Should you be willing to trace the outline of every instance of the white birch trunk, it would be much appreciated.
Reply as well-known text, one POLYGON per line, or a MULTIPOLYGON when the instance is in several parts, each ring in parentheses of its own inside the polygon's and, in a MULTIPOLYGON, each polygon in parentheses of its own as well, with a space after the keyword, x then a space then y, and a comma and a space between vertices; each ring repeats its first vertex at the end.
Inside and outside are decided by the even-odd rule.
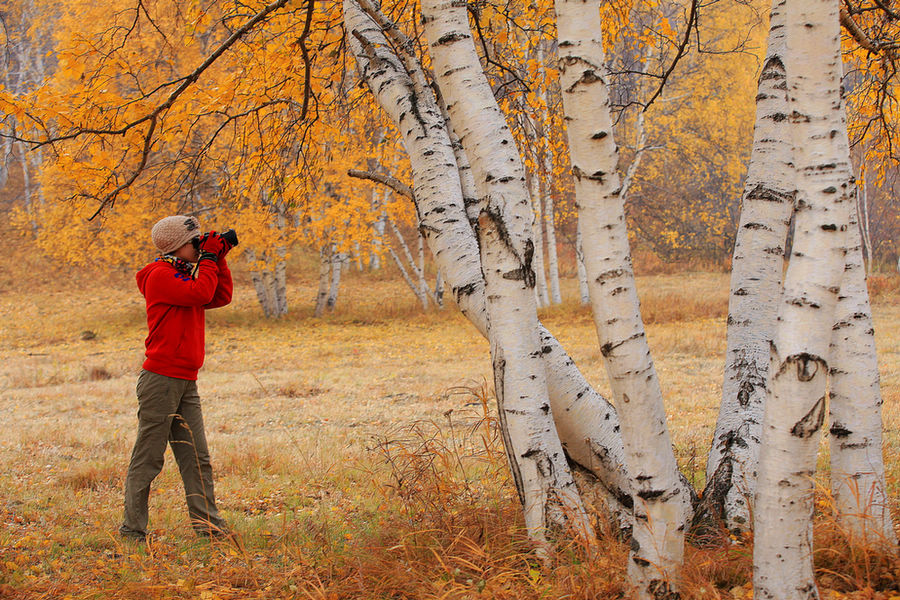
MULTIPOLYGON (((613 406, 593 389, 555 337, 541 325, 541 337, 552 410, 560 439, 570 459, 596 477, 604 489, 608 506, 620 523, 630 520, 633 504, 630 481, 624 463, 624 449, 619 432, 618 416, 613 406)), ((470 222, 476 222, 483 205, 479 200, 469 160, 453 127, 445 103, 441 98, 441 109, 457 161, 463 199, 470 222)), ((474 296, 470 311, 461 305, 463 311, 483 335, 487 338, 487 320, 484 310, 483 287, 474 296)), ((588 295, 585 287, 583 304, 588 302, 588 295)))
POLYGON ((541 349, 534 293, 535 278, 532 266, 534 247, 532 239, 533 213, 522 163, 509 129, 482 70, 470 32, 465 4, 444 0, 426 0, 421 3, 424 29, 437 80, 457 134, 469 159, 482 210, 479 216, 479 240, 487 303, 489 331, 501 422, 525 419, 522 427, 509 428, 506 449, 525 509, 529 535, 540 541, 541 529, 550 526, 571 527, 577 535, 593 541, 593 531, 578 495, 554 424, 541 349))
POLYGON ((770 348, 781 291, 784 251, 793 205, 795 182, 790 129, 783 125, 787 115, 786 75, 784 68, 785 40, 784 0, 774 0, 771 13, 767 54, 759 80, 753 147, 741 201, 741 215, 734 248, 727 330, 727 350, 720 410, 706 469, 707 481, 700 508, 695 515, 695 524, 725 525, 733 533, 749 531, 751 523, 751 502, 755 488, 762 422, 766 396, 770 348))
POLYGON ((439 309, 443 309, 444 307, 443 297, 444 293, 444 280, 440 269, 438 269, 436 275, 433 296, 435 303, 439 309))
POLYGON ((547 257, 550 301, 554 304, 560 304, 562 301, 560 287, 559 269, 555 220, 554 203, 552 193, 553 166, 549 150, 543 153, 543 176, 540 180, 540 186, 543 209, 543 219, 546 235, 547 257))
POLYGON ((385 223, 384 221, 385 217, 383 214, 373 225, 374 234, 373 239, 373 251, 369 259, 369 268, 372 270, 379 270, 381 267, 381 255, 383 243, 385 223))
POLYGON ((333 251, 331 257, 331 281, 325 305, 326 310, 333 311, 336 305, 338 298, 343 267, 348 258, 345 253, 333 251))
MULTIPOLYGON (((543 222, 546 233, 547 255, 547 262, 549 274, 549 288, 550 300, 554 305, 562 302, 560 287, 557 244, 555 226, 555 214, 552 193, 553 171, 552 154, 549 143, 543 151, 539 150, 541 158, 539 162, 543 171, 543 175, 540 179, 541 202, 543 206, 543 222)), ((547 78, 544 63, 545 59, 543 45, 538 45, 538 51, 539 69, 540 77, 543 83, 542 90, 545 106, 550 107, 548 90, 550 83, 547 78)), ((550 120, 547 110, 543 110, 542 118, 542 130, 550 120)))
POLYGON ((577 272, 579 283, 579 295, 581 304, 586 305, 590 303, 589 289, 587 279, 587 275, 584 262, 583 238, 581 221, 579 218, 576 227, 576 239, 575 248, 577 272))
POLYGON ((416 271, 419 278, 419 288, 421 296, 427 300, 431 295, 430 286, 426 278, 425 265, 425 237, 421 230, 421 223, 417 223, 416 232, 417 236, 418 256, 417 270, 416 271))
POLYGON ((618 157, 612 129, 602 43, 602 25, 598 3, 556 0, 560 61, 560 78, 584 249, 585 264, 595 323, 619 415, 628 468, 631 473, 635 499, 635 519, 628 572, 633 595, 638 598, 654 598, 677 592, 684 549, 685 520, 689 513, 690 494, 680 478, 667 426, 661 391, 644 332, 633 273, 617 168, 618 157))
POLYGON ((788 0, 786 4, 786 66, 788 81, 788 101, 797 179, 795 234, 771 350, 769 390, 765 406, 754 513, 754 590, 756 599, 803 600, 819 597, 814 577, 812 559, 812 524, 816 457, 820 432, 825 416, 825 391, 829 360, 829 348, 838 294, 846 261, 847 233, 852 205, 849 156, 840 93, 840 36, 837 0, 788 0))
MULTIPOLYGON (((536 296, 539 308, 545 307, 550 304, 549 300, 547 282, 544 265, 543 215, 541 197, 540 174, 538 170, 527 177, 529 192, 532 199, 535 218, 533 230, 534 234, 535 251, 533 263, 536 279, 536 296)), ((531 143, 537 143, 533 139, 531 143)), ((536 153, 540 151, 535 149, 536 153)))
POLYGON ((507 207, 501 202, 498 206, 488 205, 479 221, 478 235, 481 246, 489 326, 489 335, 499 418, 507 456, 515 484, 524 509, 526 529, 533 540, 544 543, 548 531, 574 529, 577 536, 590 541, 595 537, 578 493, 552 418, 537 326, 533 278, 527 256, 519 256, 505 237, 508 227, 503 210, 507 207))
POLYGON ((422 305, 424 310, 428 310, 430 290, 422 272, 417 266, 399 229, 391 218, 385 214, 383 217, 392 230, 396 239, 410 266, 408 271, 400 258, 392 247, 388 246, 389 251, 398 268, 408 285, 422 305), (409 270, 415 274, 415 279, 410 275, 409 270))
POLYGON ((859 222, 859 228, 865 253, 864 258, 866 262, 866 275, 872 275, 874 265, 872 253, 871 232, 868 205, 868 182, 865 182, 861 189, 858 186, 857 193, 857 211, 859 222))
POLYGON ((423 301, 419 295, 419 291, 414 281, 410 276, 401 259, 389 244, 387 247, 389 254, 394 261, 404 280, 422 304, 423 309, 427 310, 427 301, 423 301))
MULTIPOLYGON (((474 189, 474 182, 465 153, 451 142, 452 129, 448 130, 445 118, 433 107, 429 90, 415 91, 415 87, 402 64, 391 52, 381 28, 365 15, 354 0, 344 0, 345 22, 350 43, 360 65, 360 70, 381 107, 399 127, 410 160, 416 190, 414 195, 426 240, 460 310, 484 336, 488 336, 484 289, 477 239, 469 222, 477 219, 482 207, 474 189)), ((563 446, 571 459, 594 474, 609 492, 613 510, 629 510, 631 505, 630 484, 624 464, 624 456, 615 409, 593 389, 555 338, 542 327, 540 333, 553 415, 563 446)))
POLYGON ((334 249, 330 242, 324 245, 320 251, 320 260, 319 283, 314 312, 314 317, 321 317, 325 310, 328 296, 330 281, 332 256, 334 249))
POLYGON ((288 307, 286 283, 287 253, 286 247, 282 246, 276 249, 276 262, 273 274, 277 314, 282 316, 288 314, 288 307))
MULTIPOLYGON (((274 266, 263 268, 255 267, 251 273, 251 277, 257 297, 264 314, 268 318, 277 318, 287 314, 287 306, 285 281, 285 266, 283 260, 277 260, 274 266)), ((246 255, 249 263, 256 263, 258 258, 254 250, 247 250, 246 255)))
POLYGON ((829 407, 831 462, 831 489, 839 519, 852 536, 867 546, 881 546, 896 551, 897 539, 893 526, 886 487, 882 449, 882 400, 872 317, 868 295, 859 227, 853 214, 849 229, 849 247, 831 340, 829 407))

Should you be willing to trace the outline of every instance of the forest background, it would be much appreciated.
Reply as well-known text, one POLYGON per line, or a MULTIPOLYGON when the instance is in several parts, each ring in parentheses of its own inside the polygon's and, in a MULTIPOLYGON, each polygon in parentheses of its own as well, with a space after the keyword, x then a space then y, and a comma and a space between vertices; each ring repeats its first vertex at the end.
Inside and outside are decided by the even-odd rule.
MULTIPOLYGON (((393 133, 340 58, 340 17, 325 10, 308 35, 296 14, 198 81, 159 125, 149 153, 137 127, 101 143, 33 148, 5 137, 3 237, 3 421, 17 424, 4 450, 0 593, 27 597, 156 596, 169 597, 363 597, 416 592, 419 597, 613 595, 620 591, 624 545, 595 565, 579 560, 579 548, 560 548, 562 568, 549 573, 529 559, 524 533, 508 524, 518 518, 491 415, 487 347, 451 309, 434 314, 436 274, 419 245, 414 211, 402 192, 347 176, 349 168, 403 180, 407 168, 393 133), (130 273, 153 256, 147 231, 161 215, 195 211, 211 227, 235 226, 243 241, 232 262, 240 287, 232 312, 211 317, 209 379, 213 447, 229 516, 243 535, 240 543, 206 546, 190 541, 182 518, 176 473, 168 468, 154 497, 160 506, 157 549, 132 554, 112 539, 132 418, 131 379, 139 364, 142 314, 130 273), (321 55, 336 58, 306 84, 303 36, 319 37, 321 55), (279 276, 291 310, 275 322, 263 318, 256 301, 278 293, 279 276), (268 154, 269 141, 295 135, 292 153, 268 154), (240 101, 229 115, 212 110, 224 97, 240 101)), ((696 29, 703 49, 691 47, 647 113, 639 110, 657 86, 639 75, 671 62, 688 14, 687 4, 658 11, 649 27, 608 34, 634 45, 621 53, 618 128, 624 172, 633 174, 627 203, 645 319, 669 397, 679 465, 702 487, 703 460, 714 420, 727 307, 727 274, 752 130, 754 96, 766 30, 762 4, 713 3, 696 29), (662 45, 646 43, 649 29, 662 45)), ((128 101, 123 80, 157 77, 160 85, 194 66, 222 37, 214 25, 230 18, 196 3, 105 6, 17 2, 3 7, 7 38, 6 125, 20 137, 37 136, 48 117, 109 126, 152 105, 152 96, 128 101), (88 29, 93 22, 138 40, 144 50, 124 58, 111 52, 123 40, 110 36, 103 47, 88 29), (33 93, 31 109, 9 99, 33 93)), ((552 303, 552 253, 558 254, 559 301, 541 313, 600 389, 607 391, 587 309, 581 307, 575 222, 551 53, 528 41, 536 34, 552 39, 546 4, 509 21, 509 5, 485 3, 480 13, 489 73, 528 162, 547 241, 552 223, 558 241, 546 249, 547 303, 552 303)), ((896 453, 898 314, 896 171, 863 82, 847 86, 856 156, 863 174, 866 226, 885 401, 886 443, 896 453)), ((898 564, 841 544, 824 493, 819 504, 819 574, 830 593, 890 597, 898 564)), ((743 597, 749 594, 749 555, 738 547, 725 555, 696 550, 685 593, 692 597, 743 597)), ((631 26, 635 11, 613 6, 610 22, 631 26)), ((890 496, 897 498, 896 461, 888 474, 890 496)), ((848 44, 847 64, 869 60, 848 44)), ((231 18, 247 17, 237 5, 231 18)))

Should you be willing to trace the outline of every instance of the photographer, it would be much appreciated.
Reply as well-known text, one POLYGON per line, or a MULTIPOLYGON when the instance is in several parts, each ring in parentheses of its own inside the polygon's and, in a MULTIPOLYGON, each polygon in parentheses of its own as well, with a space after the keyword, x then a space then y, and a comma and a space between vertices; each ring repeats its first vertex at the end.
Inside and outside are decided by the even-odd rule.
POLYGON ((145 298, 149 333, 146 339, 146 359, 137 382, 138 412, 138 432, 126 478, 124 520, 118 532, 125 538, 144 541, 147 535, 149 490, 152 481, 162 470, 167 441, 171 446, 183 480, 191 523, 198 534, 211 537, 227 535, 229 531, 216 506, 213 487, 213 478, 196 381, 205 353, 205 310, 224 306, 231 302, 233 285, 225 257, 238 240, 231 229, 221 234, 211 232, 201 236, 199 222, 195 217, 171 216, 158 221, 151 230, 151 238, 162 255, 138 272, 136 276, 138 287, 145 298))

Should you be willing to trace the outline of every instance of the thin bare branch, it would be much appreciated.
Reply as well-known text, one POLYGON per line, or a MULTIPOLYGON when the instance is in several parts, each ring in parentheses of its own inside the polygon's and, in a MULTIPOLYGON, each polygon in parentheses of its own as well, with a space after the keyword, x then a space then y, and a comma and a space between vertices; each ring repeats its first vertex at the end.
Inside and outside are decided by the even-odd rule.
POLYGON ((684 37, 677 51, 676 55, 662 77, 659 85, 654 93, 645 104, 643 110, 645 113, 662 92, 669 77, 675 69, 681 58, 686 54, 690 40, 691 34, 696 24, 697 18, 697 12, 699 4, 699 0, 691 0, 690 11, 686 25, 684 37))

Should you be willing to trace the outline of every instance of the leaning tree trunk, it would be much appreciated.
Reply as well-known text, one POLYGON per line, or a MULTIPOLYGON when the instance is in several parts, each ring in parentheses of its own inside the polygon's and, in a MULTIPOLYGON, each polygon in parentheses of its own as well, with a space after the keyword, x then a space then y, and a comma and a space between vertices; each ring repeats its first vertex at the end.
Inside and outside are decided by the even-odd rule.
POLYGON ((478 227, 482 266, 486 287, 488 322, 497 394, 502 423, 524 421, 518 428, 507 428, 506 449, 514 475, 523 479, 516 482, 526 510, 526 523, 531 536, 540 540, 541 529, 550 525, 569 526, 586 539, 592 539, 592 528, 583 508, 555 428, 541 353, 534 289, 535 281, 532 260, 535 250, 532 237, 533 218, 532 203, 525 181, 525 172, 510 131, 483 72, 469 28, 466 6, 452 0, 423 0, 422 5, 423 24, 436 77, 453 124, 468 157, 481 208, 478 227))
POLYGON ((814 577, 812 558, 812 525, 815 472, 819 433, 825 418, 825 393, 829 362, 829 345, 847 252, 847 231, 852 203, 849 156, 840 93, 841 66, 838 0, 787 0, 786 19, 788 100, 797 182, 795 233, 771 351, 769 390, 765 408, 754 513, 754 588, 757 599, 802 600, 819 597, 814 577))
POLYGON ((397 242, 404 254, 409 264, 409 269, 407 269, 404 263, 390 244, 385 241, 388 251, 402 275, 407 284, 422 305, 423 310, 428 310, 430 303, 429 298, 431 294, 423 272, 416 265, 405 239, 399 229, 394 222, 385 212, 382 217, 389 224, 397 242))
POLYGON ((506 236, 509 229, 504 212, 506 205, 502 201, 496 205, 489 204, 483 211, 478 228, 486 295, 490 345, 499 418, 506 453, 519 497, 524 509, 526 528, 532 540, 545 543, 547 531, 574 528, 580 537, 589 541, 594 539, 593 531, 577 490, 552 418, 537 326, 533 271, 530 264, 530 246, 522 256, 506 236))
POLYGON ((655 598, 676 592, 683 556, 685 527, 690 505, 690 493, 680 478, 667 426, 660 386, 644 332, 632 266, 617 168, 618 156, 612 130, 602 42, 602 23, 597 3, 560 0, 555 1, 559 42, 561 88, 584 247, 584 256, 594 318, 613 393, 618 408, 628 467, 633 479, 635 522, 628 569, 630 584, 637 598, 655 598))
MULTIPOLYGON (((631 510, 633 505, 630 482, 624 464, 624 450, 619 432, 618 417, 613 406, 594 390, 555 337, 541 325, 542 346, 552 408, 558 434, 565 450, 572 461, 596 477, 600 483, 609 509, 620 523, 630 529, 631 510)), ((475 224, 483 204, 479 200, 469 159, 454 129, 444 101, 441 96, 440 106, 457 161, 463 201, 470 221, 475 224)), ((464 312, 486 338, 486 319, 482 310, 462 308, 464 312)), ((483 297, 479 306, 483 307, 483 297)))
POLYGON ((774 0, 771 13, 767 54, 759 80, 753 147, 741 202, 741 215, 734 248, 727 330, 727 352, 720 409, 706 470, 707 481, 701 504, 695 516, 695 524, 723 524, 736 535, 750 530, 752 497, 755 487, 762 423, 767 388, 769 353, 781 290, 784 251, 793 205, 795 182, 790 131, 784 124, 787 114, 786 77, 784 66, 785 42, 784 0, 774 0))
MULTIPOLYGON (((431 251, 460 310, 484 336, 488 335, 484 288, 478 246, 470 221, 476 221, 482 207, 476 196, 471 171, 462 147, 454 147, 446 119, 435 107, 430 88, 415 84, 399 59, 391 50, 383 32, 392 30, 389 25, 379 26, 361 10, 357 0, 344 0, 345 23, 350 43, 360 67, 360 71, 383 110, 397 124, 410 160, 414 184, 416 208, 431 251)), ((631 506, 630 484, 624 464, 624 456, 615 409, 594 390, 553 335, 542 326, 540 331, 548 388, 557 431, 564 448, 571 459, 595 475, 608 491, 612 510, 627 511, 631 506)))
POLYGON ((849 248, 841 286, 831 343, 829 406, 830 410, 831 489, 839 519, 851 535, 866 545, 879 545, 896 550, 897 538, 893 525, 886 487, 882 449, 882 401, 872 318, 867 289, 861 237, 854 208, 848 233, 849 248))

